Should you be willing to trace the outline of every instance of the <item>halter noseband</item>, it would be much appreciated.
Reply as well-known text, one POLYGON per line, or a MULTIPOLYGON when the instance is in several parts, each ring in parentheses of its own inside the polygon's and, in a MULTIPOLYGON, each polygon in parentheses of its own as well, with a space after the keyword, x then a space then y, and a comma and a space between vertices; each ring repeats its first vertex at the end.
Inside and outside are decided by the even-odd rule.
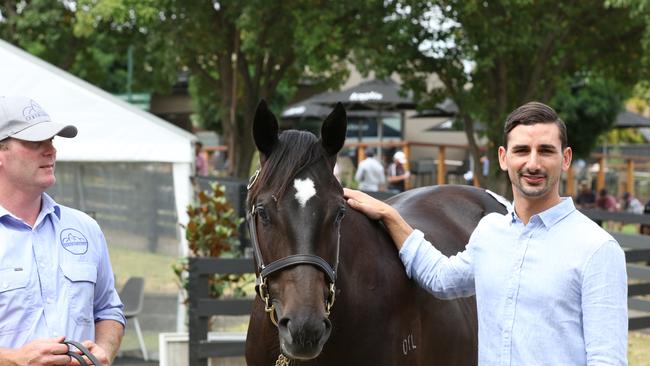
MULTIPOLYGON (((340 224, 337 224, 337 237, 336 260, 333 268, 325 259, 313 254, 295 254, 284 257, 265 265, 262 257, 257 234, 257 229, 256 218, 258 210, 256 204, 252 204, 252 209, 246 213, 246 219, 248 224, 251 242, 253 247, 259 275, 256 280, 255 290, 265 304, 265 309, 274 325, 278 326, 277 316, 268 291, 268 277, 276 272, 281 271, 288 267, 303 264, 313 265, 322 271, 326 276, 329 282, 329 292, 325 306, 326 314, 328 317, 335 300, 335 290, 336 272, 339 260, 340 238, 340 224)), ((250 190, 255 183, 261 171, 258 169, 250 180, 247 189, 250 190)))

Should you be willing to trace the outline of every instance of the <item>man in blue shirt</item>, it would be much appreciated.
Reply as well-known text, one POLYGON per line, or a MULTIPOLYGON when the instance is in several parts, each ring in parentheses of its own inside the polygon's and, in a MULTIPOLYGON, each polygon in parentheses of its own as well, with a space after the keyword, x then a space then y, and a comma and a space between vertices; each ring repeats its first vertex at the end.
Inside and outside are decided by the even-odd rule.
POLYGON ((448 298, 476 295, 479 325, 479 365, 627 365, 627 283, 624 253, 615 240, 606 232, 576 209, 570 197, 559 197, 560 174, 571 167, 572 151, 567 145, 566 127, 553 109, 541 103, 531 102, 519 107, 508 116, 504 129, 504 144, 498 151, 500 168, 509 174, 514 198, 513 207, 507 215, 492 213, 482 219, 471 236, 465 250, 447 258, 424 239, 422 232, 412 229, 393 208, 360 192, 346 189, 344 193, 350 206, 377 220, 382 220, 394 241, 408 276, 437 297, 448 298))
POLYGON ((103 365, 110 365, 119 347, 124 329, 123 306, 115 289, 113 274, 104 237, 96 221, 79 211, 57 204, 44 192, 56 182, 54 174, 56 155, 53 140, 55 135, 71 138, 77 135, 76 126, 53 123, 47 113, 33 100, 23 97, 0 97, 0 365, 66 365, 71 363, 67 345, 60 343, 65 339, 82 342, 103 365))

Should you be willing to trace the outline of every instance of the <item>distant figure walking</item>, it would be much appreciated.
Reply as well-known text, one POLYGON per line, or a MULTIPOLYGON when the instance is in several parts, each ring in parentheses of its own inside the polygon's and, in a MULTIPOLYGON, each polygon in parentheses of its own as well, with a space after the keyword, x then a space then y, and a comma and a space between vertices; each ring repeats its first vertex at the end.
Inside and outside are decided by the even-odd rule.
POLYGON ((359 190, 371 192, 375 192, 380 190, 381 186, 385 184, 385 180, 384 169, 380 162, 374 158, 376 152, 371 147, 365 150, 366 158, 359 163, 357 171, 355 175, 355 179, 359 184, 359 190))
POLYGON ((393 162, 389 165, 388 170, 388 187, 389 191, 396 193, 403 192, 406 188, 406 182, 410 176, 410 172, 406 168, 406 161, 407 163, 406 155, 401 151, 397 151, 393 156, 393 162))
POLYGON ((202 151, 203 145, 200 141, 195 141, 195 176, 208 176, 208 167, 207 162, 204 156, 202 151))
POLYGON ((575 202, 578 208, 588 209, 596 207, 596 196, 593 190, 589 186, 587 182, 583 182, 581 185, 581 190, 576 198, 575 202))

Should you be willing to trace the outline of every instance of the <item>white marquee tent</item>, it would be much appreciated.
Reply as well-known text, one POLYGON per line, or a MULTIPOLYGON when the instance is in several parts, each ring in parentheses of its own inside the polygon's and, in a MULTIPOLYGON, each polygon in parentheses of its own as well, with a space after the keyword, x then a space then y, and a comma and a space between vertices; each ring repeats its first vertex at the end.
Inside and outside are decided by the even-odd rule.
MULTIPOLYGON (((48 112, 54 121, 77 125, 79 133, 74 139, 59 138, 54 142, 58 151, 57 186, 66 186, 52 192, 57 200, 95 214, 101 225, 105 226, 104 220, 122 216, 124 224, 131 223, 131 228, 153 222, 153 229, 140 234, 148 244, 160 239, 159 234, 150 232, 159 230, 161 226, 155 222, 167 220, 166 229, 168 236, 167 251, 174 251, 173 255, 184 255, 186 251, 185 236, 177 222, 187 222, 186 208, 192 197, 191 175, 194 156, 192 146, 195 136, 151 114, 141 110, 86 82, 0 39, 0 95, 23 95, 33 98, 48 112), (103 209, 108 203, 118 207, 121 201, 123 206, 121 211, 115 209, 108 214, 103 209), (135 201, 140 209, 124 208, 131 203, 127 201, 135 201), (157 181, 167 181, 167 186, 160 188, 157 181), (162 199, 166 201, 165 208, 160 208, 162 199), (58 193, 73 196, 60 198, 58 193), (154 211, 153 219, 143 218, 150 215, 154 211), (146 176, 151 172, 156 172, 155 176, 146 176), (66 164, 75 167, 66 170, 66 164), (138 217, 128 217, 129 212, 138 217), (75 190, 70 190, 69 185, 75 186, 75 190), (119 185, 123 191, 115 191, 119 185)), ((127 230, 128 235, 117 236, 122 243, 137 242, 138 233, 127 230)), ((124 227, 115 229, 116 233, 125 232, 124 227)), ((109 225, 107 239, 111 242, 109 225)), ((153 247, 160 249, 155 242, 153 247)))

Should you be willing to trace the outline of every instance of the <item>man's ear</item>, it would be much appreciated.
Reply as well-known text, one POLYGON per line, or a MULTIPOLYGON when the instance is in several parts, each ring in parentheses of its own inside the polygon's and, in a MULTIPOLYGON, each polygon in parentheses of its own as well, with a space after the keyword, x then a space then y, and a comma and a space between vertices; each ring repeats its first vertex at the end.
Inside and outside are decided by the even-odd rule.
POLYGON ((505 147, 501 146, 500 146, 498 150, 498 152, 499 164, 502 171, 507 171, 507 166, 506 155, 507 151, 505 147))

